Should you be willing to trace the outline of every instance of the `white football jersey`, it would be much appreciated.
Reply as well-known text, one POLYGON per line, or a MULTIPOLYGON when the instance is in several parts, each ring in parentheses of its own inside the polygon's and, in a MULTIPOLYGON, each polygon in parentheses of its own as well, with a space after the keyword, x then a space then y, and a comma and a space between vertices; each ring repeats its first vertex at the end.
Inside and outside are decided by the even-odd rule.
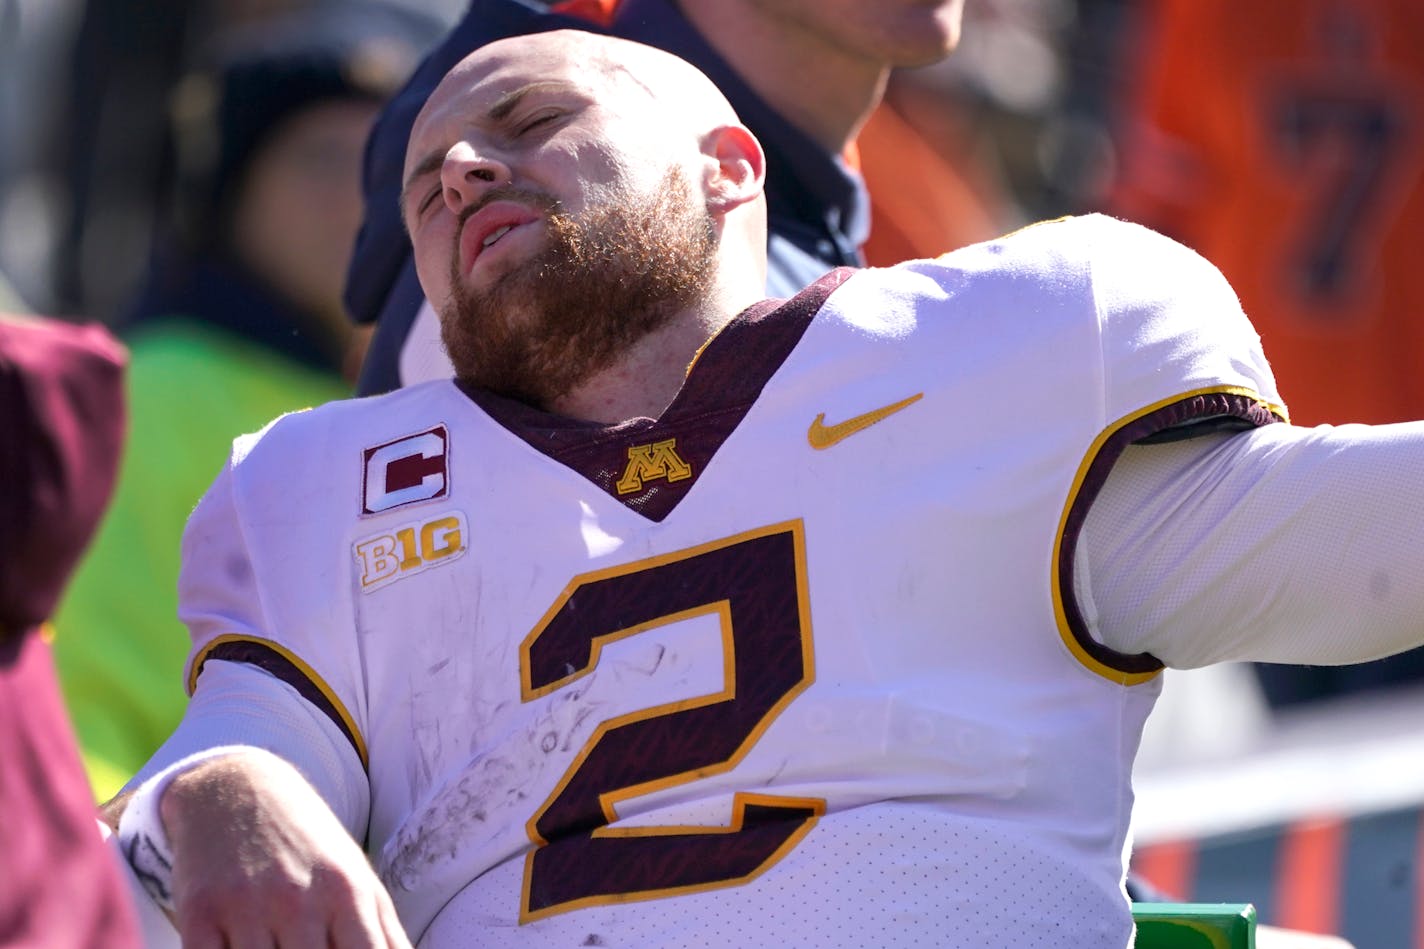
POLYGON ((1266 424, 1282 411, 1256 336, 1221 275, 1191 251, 1137 226, 1088 216, 1047 224, 937 259, 882 270, 836 271, 791 301, 764 303, 740 315, 704 349, 665 415, 608 427, 556 417, 444 381, 285 417, 239 446, 189 524, 182 607, 195 637, 189 682, 211 657, 255 663, 288 681, 343 729, 370 779, 369 851, 411 934, 423 946, 1126 946, 1132 926, 1122 887, 1134 751, 1160 682, 1153 656, 1119 654, 1090 637, 1073 589, 1072 550, 1088 504, 1124 445, 1171 430, 1266 424))

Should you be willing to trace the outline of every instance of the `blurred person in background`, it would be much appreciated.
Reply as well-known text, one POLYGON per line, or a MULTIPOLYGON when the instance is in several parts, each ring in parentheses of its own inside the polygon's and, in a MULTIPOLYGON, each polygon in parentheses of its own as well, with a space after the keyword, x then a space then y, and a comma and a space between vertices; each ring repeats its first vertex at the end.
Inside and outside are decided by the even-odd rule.
MULTIPOLYGON (((1235 287, 1264 340, 1295 422, 1394 422, 1424 417, 1424 271, 1417 264, 1424 228, 1424 57, 1417 40, 1424 35, 1424 7, 1415 0, 1295 0, 1242 5, 1221 0, 1149 0, 1131 7, 1123 23, 1124 110, 1117 118, 1119 168, 1105 202, 1111 212, 1145 224, 1185 242, 1219 266, 1235 287)), ((1417 651, 1350 668, 1257 666, 1266 698, 1277 710, 1391 686, 1424 683, 1424 652, 1417 651)))
POLYGON ((176 614, 176 582, 182 525, 236 436, 259 428, 274 415, 349 395, 351 381, 342 371, 359 358, 359 344, 339 300, 345 264, 360 218, 359 166, 366 136, 382 101, 402 83, 425 47, 438 36, 438 25, 401 8, 372 3, 332 3, 256 24, 232 35, 213 56, 213 66, 183 80, 173 100, 179 179, 171 229, 122 325, 133 356, 128 388, 133 423, 115 501, 57 616, 56 659, 95 791, 104 797, 120 786, 178 720, 185 700, 176 679, 187 645, 176 614))
POLYGON ((5 56, 1 62, 8 100, 0 135, 0 252, 30 299, 47 312, 81 312, 112 325, 142 277, 172 171, 168 143, 170 91, 206 43, 252 20, 312 4, 312 0, 145 0, 141 7, 130 0, 0 0, 6 18, 0 30, 5 56))
POLYGON ((1025 223, 1067 212, 1041 164, 1042 143, 1065 92, 1064 46, 1075 23, 1072 0, 976 0, 965 7, 961 40, 953 55, 924 67, 895 69, 888 75, 883 98, 857 135, 853 148, 870 195, 871 227, 862 249, 868 264, 879 266, 917 258, 927 258, 1001 235, 1025 223))
POLYGON ((96 827, 91 797, 55 680, 50 647, 40 625, 51 615, 63 585, 98 522, 113 487, 124 429, 123 349, 102 327, 0 315, 0 500, 0 749, 0 946, 57 949, 128 949, 139 946, 129 895, 96 827))
POLYGON ((855 156, 870 196, 871 226, 862 250, 867 265, 878 266, 931 257, 1001 235, 1026 222, 1005 178, 993 145, 983 133, 976 107, 966 100, 962 84, 947 70, 931 68, 894 72, 887 85, 885 98, 872 114, 855 142, 855 156))
MULTIPOLYGON (((29 62, 17 105, 21 114, 10 144, 21 154, 9 220, 0 220, 0 241, 6 241, 11 262, 40 260, 25 282, 34 285, 33 298, 50 310, 86 313, 109 322, 117 317, 132 297, 146 267, 151 241, 164 224, 162 205, 172 164, 166 149, 169 92, 210 43, 246 26, 317 5, 324 0, 117 0, 0 0, 18 6, 16 52, 29 62)), ((453 21, 459 0, 399 0, 397 5, 453 21)))

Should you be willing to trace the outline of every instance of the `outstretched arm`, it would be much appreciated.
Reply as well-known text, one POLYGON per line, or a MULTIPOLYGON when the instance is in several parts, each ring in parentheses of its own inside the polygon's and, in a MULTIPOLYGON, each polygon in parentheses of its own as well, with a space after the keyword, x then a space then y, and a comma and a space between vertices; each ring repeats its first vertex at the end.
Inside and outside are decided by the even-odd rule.
POLYGON ((1126 653, 1150 652, 1171 667, 1190 668, 1230 659, 1335 665, 1369 660, 1424 644, 1424 551, 1417 538, 1424 510, 1420 473, 1424 468, 1424 421, 1391 425, 1302 428, 1278 424, 1239 434, 1208 436, 1168 444, 1133 446, 1125 452, 1088 515, 1078 554, 1078 597, 1096 613, 1095 632, 1105 644, 1126 653))

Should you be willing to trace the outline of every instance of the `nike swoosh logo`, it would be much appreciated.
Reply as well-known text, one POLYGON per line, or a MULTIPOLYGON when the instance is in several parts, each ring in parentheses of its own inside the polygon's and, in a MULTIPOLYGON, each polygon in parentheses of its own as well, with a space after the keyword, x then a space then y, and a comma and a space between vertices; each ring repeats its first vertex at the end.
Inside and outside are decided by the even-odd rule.
POLYGON ((919 393, 905 399, 829 426, 824 424, 825 414, 821 413, 812 421, 807 433, 808 442, 813 449, 824 450, 838 443, 848 437, 872 426, 907 407, 922 398, 923 393, 919 393))

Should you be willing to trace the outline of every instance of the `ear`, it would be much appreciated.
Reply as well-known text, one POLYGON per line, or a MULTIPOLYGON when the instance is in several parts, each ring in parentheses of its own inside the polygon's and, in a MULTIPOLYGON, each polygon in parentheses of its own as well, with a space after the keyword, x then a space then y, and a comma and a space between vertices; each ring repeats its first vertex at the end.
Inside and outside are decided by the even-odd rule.
POLYGON ((759 143, 749 130, 739 125, 724 125, 716 128, 705 135, 702 142, 702 152, 708 159, 703 183, 709 210, 715 213, 725 213, 760 196, 764 190, 765 172, 765 156, 759 143))

